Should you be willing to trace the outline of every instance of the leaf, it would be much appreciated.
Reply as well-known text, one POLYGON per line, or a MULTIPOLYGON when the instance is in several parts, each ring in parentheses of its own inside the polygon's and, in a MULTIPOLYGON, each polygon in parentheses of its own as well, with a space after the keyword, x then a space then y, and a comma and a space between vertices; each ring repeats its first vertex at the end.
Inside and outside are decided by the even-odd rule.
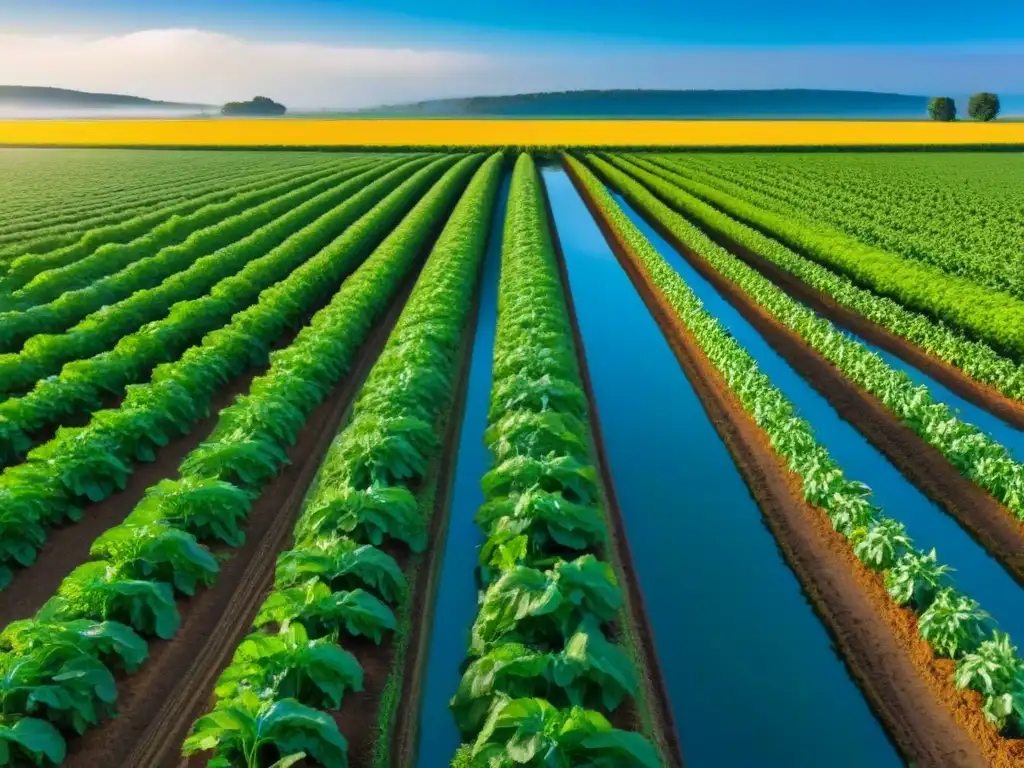
POLYGON ((514 495, 536 487, 550 493, 562 493, 571 503, 596 503, 599 498, 596 470, 591 466, 583 464, 576 458, 569 456, 550 456, 539 459, 523 456, 516 456, 508 459, 486 473, 481 482, 485 495, 489 498, 514 495))
POLYGON ((199 541, 219 541, 233 547, 239 547, 245 541, 241 527, 251 508, 252 498, 246 491, 223 480, 186 476, 179 480, 164 480, 151 487, 126 520, 126 524, 141 525, 164 523, 194 535, 199 541))
POLYGON ((388 487, 375 485, 362 490, 347 486, 336 488, 321 486, 320 492, 310 501, 296 528, 296 539, 303 539, 331 532, 340 532, 362 541, 378 546, 387 538, 403 541, 415 552, 423 552, 427 542, 426 524, 420 513, 416 497, 405 487, 388 487))
POLYGON ((342 629, 354 636, 366 636, 379 645, 385 631, 393 631, 398 627, 393 613, 384 603, 363 590, 333 592, 323 583, 312 580, 304 585, 272 591, 258 612, 254 625, 258 627, 274 624, 285 626, 293 622, 301 623, 311 637, 321 637, 342 629))
POLYGON ((66 743, 58 730, 48 722, 39 718, 23 717, 13 722, 0 720, 0 765, 16 765, 20 763, 19 757, 29 761, 34 765, 43 765, 48 761, 56 766, 62 763, 66 754, 66 743))
POLYGON ((394 603, 408 590, 404 574, 393 557, 371 545, 360 545, 346 536, 335 534, 305 539, 297 543, 296 548, 283 552, 278 558, 274 585, 280 588, 293 587, 314 577, 334 590, 364 588, 376 593, 388 603, 394 603))
POLYGON ((143 525, 123 524, 110 529, 96 540, 90 550, 91 557, 110 561, 127 577, 171 583, 180 593, 194 595, 197 584, 210 585, 220 570, 216 558, 205 548, 199 545, 192 535, 159 522, 143 525))

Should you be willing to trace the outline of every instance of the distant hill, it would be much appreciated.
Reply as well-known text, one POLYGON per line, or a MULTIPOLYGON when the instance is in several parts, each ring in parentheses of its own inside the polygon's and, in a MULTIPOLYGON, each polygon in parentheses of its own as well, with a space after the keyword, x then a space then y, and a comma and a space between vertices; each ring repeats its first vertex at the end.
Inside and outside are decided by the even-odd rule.
POLYGON ((40 109, 87 109, 108 108, 117 109, 132 108, 180 110, 185 109, 201 109, 206 105, 160 101, 127 95, 94 93, 60 88, 0 85, 0 107, 11 106, 40 109))
POLYGON ((589 90, 432 100, 360 110, 364 114, 419 116, 613 118, 880 118, 926 118, 927 97, 921 96, 871 92, 795 89, 775 90, 589 90))

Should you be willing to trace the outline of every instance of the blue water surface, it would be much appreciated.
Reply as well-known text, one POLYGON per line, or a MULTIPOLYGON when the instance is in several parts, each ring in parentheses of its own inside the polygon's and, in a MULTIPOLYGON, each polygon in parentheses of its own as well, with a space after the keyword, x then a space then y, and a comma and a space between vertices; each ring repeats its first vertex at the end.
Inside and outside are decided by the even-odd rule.
POLYGON ((447 705, 461 679, 461 665, 466 658, 470 629, 477 612, 477 591, 474 575, 482 533, 474 523, 474 516, 483 499, 480 483, 483 474, 490 468, 491 458, 483 443, 492 382, 492 361, 497 315, 497 298, 503 226, 511 176, 506 173, 493 215, 483 270, 477 327, 470 364, 468 385, 451 500, 449 528, 435 606, 421 703, 417 765, 421 768, 439 768, 448 765, 462 739, 447 705))
POLYGON ((563 171, 549 168, 543 172, 563 249, 611 468, 638 577, 645 600, 686 764, 691 768, 735 766, 769 768, 896 766, 902 763, 833 648, 762 521, 759 510, 668 345, 563 171))
POLYGON ((890 516, 903 522, 918 547, 927 550, 936 547, 939 561, 955 568, 953 578, 958 588, 980 602, 982 607, 992 615, 1001 629, 1024 643, 1024 593, 1002 567, 952 519, 913 485, 851 425, 842 419, 829 403, 778 355, 755 329, 648 224, 616 193, 615 198, 634 223, 695 292, 708 310, 720 320, 755 359, 760 367, 797 407, 801 416, 811 424, 818 439, 839 463, 850 478, 867 483, 873 489, 875 502, 890 516))

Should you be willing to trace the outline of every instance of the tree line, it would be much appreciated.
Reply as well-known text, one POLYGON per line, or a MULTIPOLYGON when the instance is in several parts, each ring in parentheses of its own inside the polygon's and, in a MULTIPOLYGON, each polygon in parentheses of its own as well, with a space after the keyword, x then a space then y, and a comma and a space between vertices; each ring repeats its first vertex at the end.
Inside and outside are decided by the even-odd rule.
MULTIPOLYGON (((996 117, 1000 109, 1000 102, 997 94, 986 92, 972 94, 969 100, 967 110, 970 117, 975 120, 982 121, 990 121, 996 117)), ((928 113, 933 120, 944 121, 955 121, 957 111, 954 99, 950 97, 932 97, 928 105, 928 113)))

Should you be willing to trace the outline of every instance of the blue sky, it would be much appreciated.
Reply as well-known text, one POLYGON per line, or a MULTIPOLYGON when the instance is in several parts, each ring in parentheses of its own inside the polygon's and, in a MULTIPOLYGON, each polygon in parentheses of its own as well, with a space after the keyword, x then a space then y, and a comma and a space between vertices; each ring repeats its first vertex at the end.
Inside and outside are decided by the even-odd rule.
POLYGON ((159 3, 142 0, 5 0, 0 11, 0 81, 126 90, 160 98, 213 100, 262 85, 287 88, 306 106, 351 106, 415 98, 584 87, 827 87, 926 93, 1013 89, 1024 69, 1024 3, 998 0, 968 4, 946 0, 758 0, 685 2, 666 0, 518 0, 500 5, 482 0, 386 0, 375 2, 329 2, 325 0, 179 0, 159 3), (260 62, 272 60, 276 66, 263 73, 260 62))

